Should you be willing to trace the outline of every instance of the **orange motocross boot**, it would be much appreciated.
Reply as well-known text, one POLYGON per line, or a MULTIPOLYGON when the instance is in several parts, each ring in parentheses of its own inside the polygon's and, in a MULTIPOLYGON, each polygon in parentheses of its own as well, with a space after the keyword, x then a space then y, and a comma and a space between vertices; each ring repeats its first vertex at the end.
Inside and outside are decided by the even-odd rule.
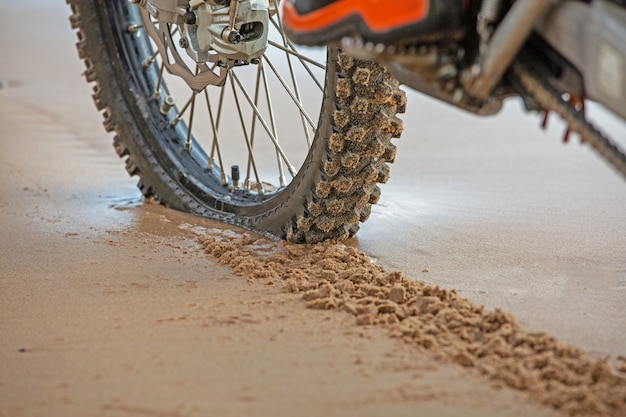
POLYGON ((340 41, 344 37, 359 37, 366 41, 387 44, 400 44, 412 42, 434 42, 446 39, 455 39, 463 34, 465 17, 468 11, 470 0, 291 0, 287 0, 284 5, 283 15, 284 27, 287 36, 297 43, 312 46, 319 46, 340 41))

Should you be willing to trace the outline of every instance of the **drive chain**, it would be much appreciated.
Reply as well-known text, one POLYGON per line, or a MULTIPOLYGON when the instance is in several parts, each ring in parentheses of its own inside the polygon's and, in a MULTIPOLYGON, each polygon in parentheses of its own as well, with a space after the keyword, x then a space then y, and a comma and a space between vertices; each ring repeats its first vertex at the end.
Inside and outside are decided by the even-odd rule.
POLYGON ((513 72, 523 87, 545 111, 553 111, 560 115, 566 123, 571 131, 579 134, 582 142, 588 144, 618 172, 626 180, 626 155, 622 149, 590 123, 585 117, 583 113, 579 111, 568 101, 563 98, 560 93, 546 82, 547 77, 542 77, 536 69, 531 69, 518 61, 512 65, 513 72))

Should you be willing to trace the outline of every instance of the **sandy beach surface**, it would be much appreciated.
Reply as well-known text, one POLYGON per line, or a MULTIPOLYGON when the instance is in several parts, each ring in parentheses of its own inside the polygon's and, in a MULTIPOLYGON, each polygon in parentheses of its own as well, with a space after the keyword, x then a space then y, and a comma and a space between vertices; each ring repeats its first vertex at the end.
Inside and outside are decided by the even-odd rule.
POLYGON ((112 148, 91 99, 74 46, 77 37, 68 25, 69 9, 63 2, 28 1, 0 5, 0 244, 0 417, 43 416, 511 416, 624 416, 626 408, 626 185, 585 148, 558 144, 558 125, 545 134, 513 105, 496 119, 476 120, 411 93, 404 137, 398 141, 399 155, 382 198, 356 240, 301 247, 267 239, 236 228, 166 209, 143 199, 112 148), (452 119, 443 129, 434 122, 450 113, 452 119))

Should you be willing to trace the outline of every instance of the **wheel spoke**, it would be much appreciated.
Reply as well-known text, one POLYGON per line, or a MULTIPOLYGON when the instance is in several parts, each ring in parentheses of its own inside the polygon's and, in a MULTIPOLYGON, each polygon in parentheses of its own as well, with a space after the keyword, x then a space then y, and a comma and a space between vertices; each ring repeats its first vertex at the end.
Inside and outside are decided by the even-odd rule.
POLYGON ((211 124, 211 130, 213 133, 213 141, 211 144, 211 152, 207 166, 208 169, 212 170, 215 166, 215 155, 217 152, 217 159, 220 171, 220 178, 222 182, 222 186, 228 184, 228 179, 226 176, 226 172, 223 170, 224 164, 222 160, 222 153, 220 149, 220 145, 218 136, 219 120, 222 110, 222 106, 224 94, 224 90, 222 87, 220 95, 220 101, 218 107, 217 123, 213 115, 213 108, 209 99, 209 92, 204 88, 204 95, 209 113, 209 120, 211 124))
MULTIPOLYGON (((260 67, 262 74, 264 88, 272 131, 278 142, 278 133, 276 127, 276 123, 274 115, 273 106, 271 98, 270 91, 267 79, 265 68, 261 61, 260 67)), ((286 182, 284 173, 283 164, 280 158, 280 155, 278 151, 276 151, 277 164, 279 172, 279 183, 281 187, 286 186, 286 182)))
MULTIPOLYGON (((244 183, 244 190, 249 191, 250 187, 250 177, 252 165, 251 157, 249 155, 247 164, 246 175, 244 183)), ((258 105, 259 92, 259 88, 261 73, 261 65, 259 64, 257 71, 255 86, 255 93, 254 102, 257 107, 258 105)), ((251 125, 250 142, 250 146, 252 150, 254 146, 256 128, 256 113, 253 112, 252 117, 251 125)))
POLYGON ((162 62, 160 66, 159 73, 156 85, 153 94, 153 99, 157 101, 159 100, 160 96, 161 85, 163 80, 163 75, 165 67, 164 63, 162 62))
POLYGON ((159 51, 156 51, 143 63, 144 68, 147 68, 151 66, 155 61, 159 54, 159 51))
MULTIPOLYGON (((193 123, 195 112, 195 105, 196 97, 197 93, 193 92, 191 98, 191 106, 190 115, 188 123, 188 128, 186 140, 185 145, 185 149, 190 152, 191 148, 192 142, 191 143, 193 123)), ((196 64, 195 75, 197 75, 199 71, 199 66, 196 64)))
POLYGON ((231 72, 231 76, 238 85, 244 96, 255 113, 258 119, 265 129, 270 139, 273 143, 276 149, 279 153, 282 159, 287 166, 289 171, 292 176, 296 175, 295 169, 289 161, 284 151, 281 147, 276 138, 260 113, 258 108, 253 102, 249 95, 245 89, 242 85, 239 79, 235 74, 231 72))
MULTIPOLYGON (((299 86, 296 78, 290 53, 285 53, 285 57, 287 62, 295 96, 298 102, 301 103, 302 102, 301 97, 299 86)), ((312 146, 311 145, 311 138, 310 133, 306 125, 305 117, 301 114, 301 120, 306 141, 308 147, 312 146)), ((284 47, 287 48, 288 42, 285 32, 282 30, 278 30, 281 35, 284 47)), ((274 4, 276 8, 276 15, 280 21, 280 12, 276 0, 273 0, 274 4)), ((282 29, 282 22, 278 24, 282 29)))
MULTIPOLYGON (((258 65, 255 87, 254 105, 258 108, 261 83, 263 79, 263 90, 266 98, 267 110, 269 115, 271 127, 271 131, 275 138, 277 143, 279 142, 270 91, 263 62, 261 61, 258 65)), ((284 187, 286 184, 286 180, 284 174, 283 164, 280 157, 280 153, 276 151, 278 174, 278 178, 280 187, 284 187)), ((251 127, 250 143, 253 149, 254 146, 256 127, 257 113, 253 112, 251 127)), ((244 189, 248 190, 251 164, 249 159, 247 168, 246 179, 244 183, 244 189)))
POLYGON ((192 94, 183 107, 179 112, 179 113, 171 122, 171 126, 176 126, 180 121, 183 117, 186 111, 189 107, 193 100, 195 96, 195 93, 192 93, 192 94))
MULTIPOLYGON (((268 44, 289 54, 292 56, 297 57, 302 64, 305 68, 309 69, 308 65, 305 63, 309 63, 321 69, 325 69, 325 65, 303 55, 298 52, 294 49, 292 43, 288 40, 288 47, 283 46, 271 40, 268 40, 268 44)), ((313 76, 311 77, 317 81, 316 77, 313 76)), ((309 75, 313 73, 309 71, 309 75)), ((273 24, 276 25, 276 23, 273 24)))
POLYGON ((264 192, 263 185, 259 178, 258 172, 255 160, 253 154, 252 149, 245 125, 243 116, 237 92, 235 86, 234 81, 236 81, 240 88, 252 106, 253 104, 250 100, 249 96, 245 90, 241 85, 235 74, 230 70, 230 81, 236 106, 240 121, 244 138, 248 151, 249 155, 249 159, 251 163, 255 177, 257 188, 257 192, 262 195, 264 192))
POLYGON ((263 56, 265 60, 270 67, 272 71, 280 82, 285 90, 289 95, 294 103, 299 109, 301 114, 306 120, 312 129, 316 130, 316 125, 306 111, 303 106, 301 102, 294 94, 275 66, 274 66, 269 58, 264 54, 263 56))
MULTIPOLYGON (((273 41, 269 40, 268 44, 290 55, 297 57, 303 67, 320 90, 321 92, 325 91, 323 85, 318 79, 313 72, 307 62, 320 68, 325 70, 326 66, 297 52, 292 42, 285 38, 284 40, 287 46, 283 46, 273 41)), ((279 26, 272 18, 271 20, 272 24, 279 30, 279 26)))

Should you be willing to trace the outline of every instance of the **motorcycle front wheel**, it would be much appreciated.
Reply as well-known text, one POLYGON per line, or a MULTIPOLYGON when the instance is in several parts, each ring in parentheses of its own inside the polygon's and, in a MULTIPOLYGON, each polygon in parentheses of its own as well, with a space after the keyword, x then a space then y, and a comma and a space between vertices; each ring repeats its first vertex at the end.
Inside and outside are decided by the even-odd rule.
MULTIPOLYGON (((351 58, 335 49, 320 52, 310 48, 300 51, 283 35, 278 3, 274 0, 268 47, 263 56, 253 62, 227 68, 221 83, 193 89, 177 75, 170 74, 155 38, 150 33, 160 33, 162 23, 128 0, 67 0, 72 8, 71 25, 78 30, 78 51, 86 66, 85 77, 94 84, 93 98, 97 108, 103 112, 105 129, 115 133, 114 146, 119 156, 125 159, 128 174, 139 177, 138 186, 145 197, 154 199, 169 207, 222 221, 296 242, 317 242, 328 239, 343 239, 353 236, 379 198, 379 186, 389 178, 388 163, 393 161, 396 151, 391 139, 400 135, 403 125, 396 115, 404 110, 406 100, 395 79, 380 64, 351 58)), ((178 56, 185 56, 192 77, 200 75, 200 67, 181 51, 178 56)), ((165 60, 170 60, 179 42, 169 42, 165 60)), ((168 24, 167 33, 175 40, 180 28, 168 24)))

